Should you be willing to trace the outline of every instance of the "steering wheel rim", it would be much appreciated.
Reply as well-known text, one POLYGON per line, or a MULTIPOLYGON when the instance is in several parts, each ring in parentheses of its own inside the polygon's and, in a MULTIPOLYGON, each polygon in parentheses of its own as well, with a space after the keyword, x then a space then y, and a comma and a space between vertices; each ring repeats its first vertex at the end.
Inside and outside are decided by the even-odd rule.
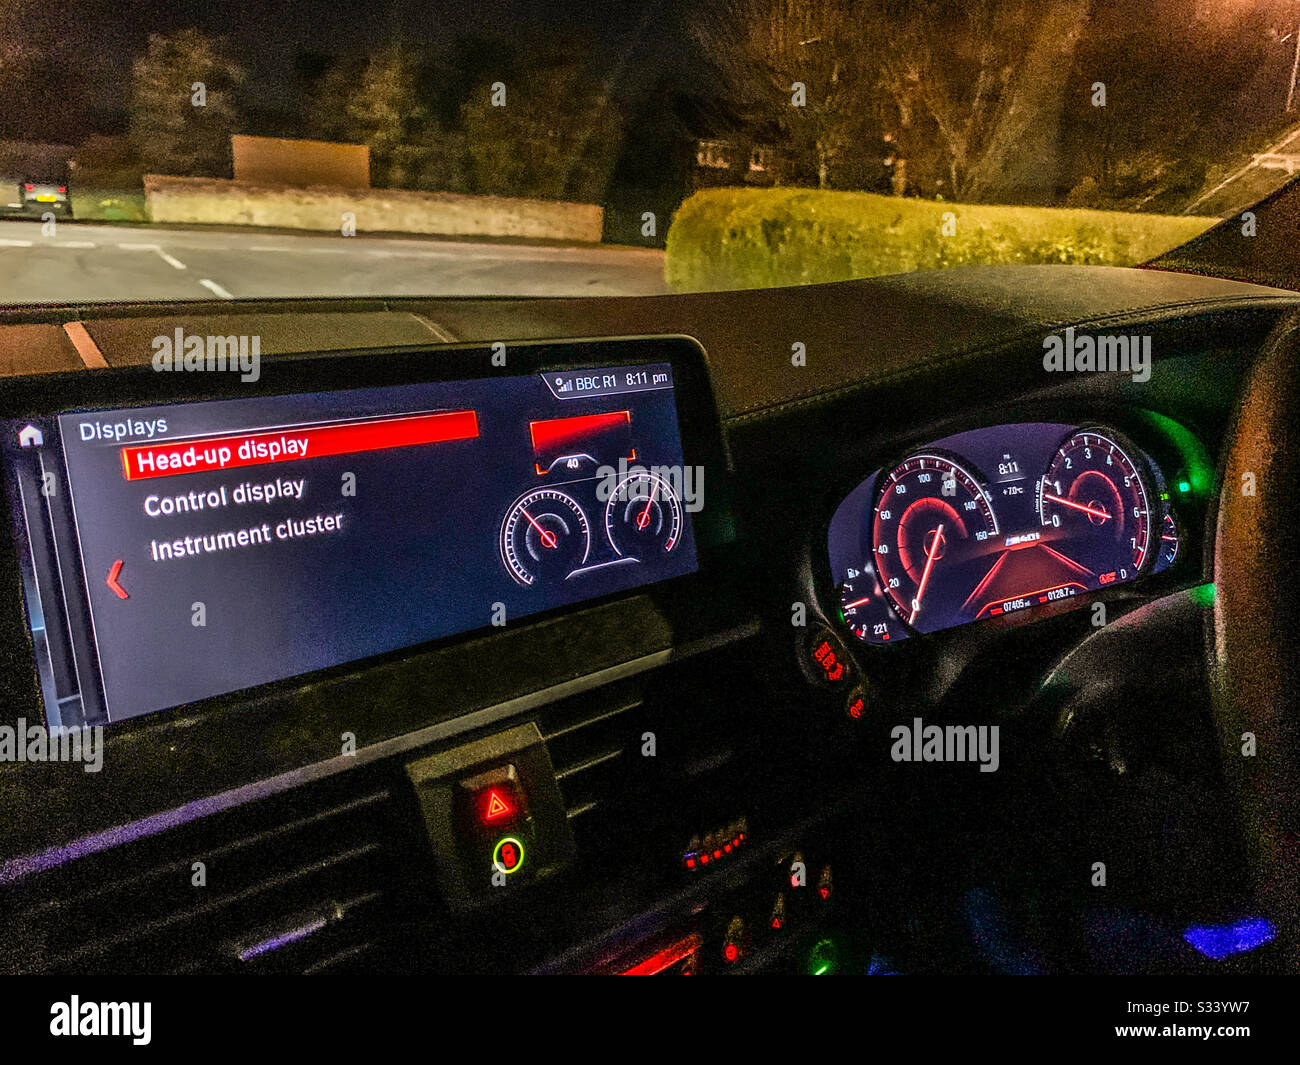
POLYGON ((1226 781, 1236 800, 1259 904, 1278 929, 1283 965, 1300 970, 1300 698, 1300 669, 1290 655, 1300 634, 1300 596, 1285 589, 1300 560, 1300 523, 1292 513, 1300 467, 1300 311, 1285 316, 1266 342, 1246 378, 1237 415, 1228 437, 1214 541, 1215 596, 1206 644, 1212 699, 1226 781))

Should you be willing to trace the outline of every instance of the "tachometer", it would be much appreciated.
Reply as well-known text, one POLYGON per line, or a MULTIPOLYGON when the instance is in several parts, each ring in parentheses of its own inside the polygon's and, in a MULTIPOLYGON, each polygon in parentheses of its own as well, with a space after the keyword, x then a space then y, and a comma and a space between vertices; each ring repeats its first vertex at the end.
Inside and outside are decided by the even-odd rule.
POLYGON ((1098 586, 1132 578, 1147 562, 1151 524, 1149 498, 1144 478, 1123 448, 1111 436, 1089 428, 1072 434, 1055 452, 1050 467, 1038 486, 1040 519, 1043 526, 1063 531, 1054 549, 1091 573, 1098 586))
POLYGON ((607 503, 605 513, 605 526, 611 545, 620 556, 641 559, 667 554, 673 550, 679 541, 682 525, 682 506, 676 494, 666 480, 651 472, 636 472, 617 484, 607 503))
POLYGON ((948 457, 924 452, 910 457, 884 476, 875 506, 872 532, 873 552, 881 586, 902 618, 915 628, 930 631, 950 623, 979 577, 972 578, 971 569, 987 568, 985 542, 998 536, 998 520, 976 477, 948 457))

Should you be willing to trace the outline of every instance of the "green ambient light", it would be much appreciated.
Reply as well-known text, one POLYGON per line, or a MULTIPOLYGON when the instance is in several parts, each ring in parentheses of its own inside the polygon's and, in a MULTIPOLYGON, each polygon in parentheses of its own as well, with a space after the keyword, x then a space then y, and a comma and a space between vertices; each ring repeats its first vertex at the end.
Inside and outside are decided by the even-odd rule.
POLYGON ((833 974, 838 961, 838 949, 834 941, 828 937, 817 942, 810 951, 807 966, 810 975, 824 975, 833 974))
POLYGON ((1178 470, 1178 491, 1184 495, 1194 490, 1198 495, 1207 495, 1212 491, 1216 478, 1215 469, 1204 447, 1193 434, 1180 424, 1156 412, 1146 412, 1149 419, 1166 435, 1176 448, 1182 461, 1182 468, 1178 470))

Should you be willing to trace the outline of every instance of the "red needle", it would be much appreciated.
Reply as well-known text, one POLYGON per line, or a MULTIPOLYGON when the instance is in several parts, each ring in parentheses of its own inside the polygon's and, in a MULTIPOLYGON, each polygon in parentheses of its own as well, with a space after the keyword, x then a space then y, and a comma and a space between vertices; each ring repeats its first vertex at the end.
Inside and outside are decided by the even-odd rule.
POLYGON ((870 601, 870 597, 864 597, 844 605, 843 609, 847 610, 848 609, 861 605, 870 601))
POLYGON ((543 546, 552 549, 557 546, 557 539, 553 533, 545 529, 535 520, 530 516, 526 510, 521 510, 522 514, 538 532, 543 546))
POLYGON ((935 530, 931 546, 927 553, 927 560, 923 575, 913 602, 913 610, 909 620, 914 623, 916 617, 919 613, 921 603, 933 565, 937 557, 942 540, 943 522, 935 530))
POLYGON ((647 526, 649 522, 651 505, 653 504, 654 494, 656 489, 652 487, 646 506, 638 518, 636 522, 638 529, 644 530, 647 526))
POLYGON ((1048 493, 1043 493, 1044 498, 1081 511, 1090 515, 1107 521, 1111 516, 1104 510, 1086 505, 1048 493))

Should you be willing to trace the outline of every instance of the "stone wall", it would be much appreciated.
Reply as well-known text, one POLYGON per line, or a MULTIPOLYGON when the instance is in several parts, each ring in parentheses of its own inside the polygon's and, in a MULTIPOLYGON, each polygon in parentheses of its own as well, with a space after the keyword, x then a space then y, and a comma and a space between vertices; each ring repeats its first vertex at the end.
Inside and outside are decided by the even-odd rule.
POLYGON ((260 184, 220 179, 177 177, 151 174, 143 177, 149 219, 156 223, 243 225, 340 232, 349 214, 354 218, 356 233, 401 233, 544 239, 599 243, 602 234, 603 208, 597 205, 531 199, 403 190, 357 189, 260 184))

